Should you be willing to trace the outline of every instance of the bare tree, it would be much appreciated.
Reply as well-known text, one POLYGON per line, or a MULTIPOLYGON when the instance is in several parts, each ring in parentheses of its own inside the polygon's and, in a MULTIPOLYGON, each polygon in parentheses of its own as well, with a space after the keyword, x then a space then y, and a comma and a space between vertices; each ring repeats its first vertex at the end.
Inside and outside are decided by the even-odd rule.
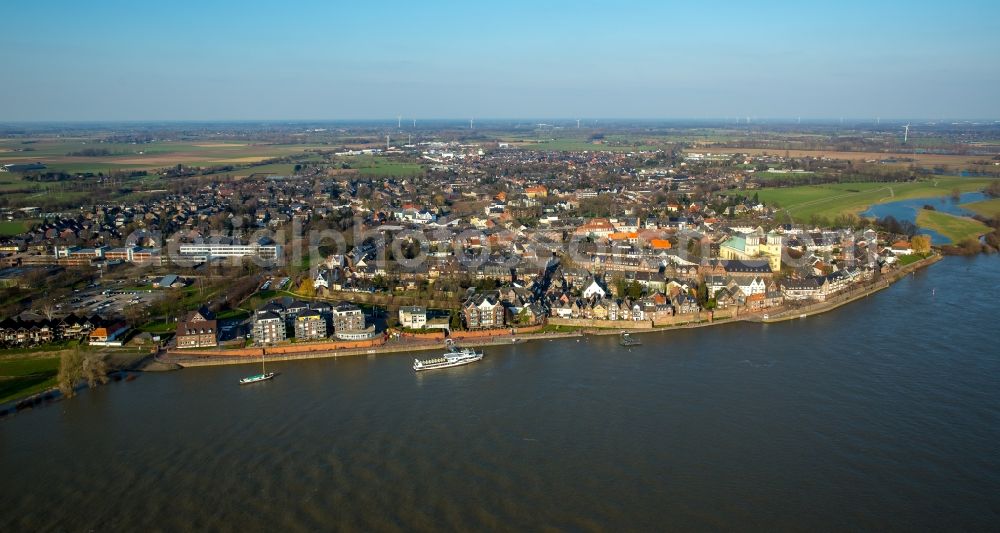
POLYGON ((47 320, 51 321, 55 315, 56 309, 56 305, 54 301, 50 300, 46 300, 41 306, 40 308, 47 320))

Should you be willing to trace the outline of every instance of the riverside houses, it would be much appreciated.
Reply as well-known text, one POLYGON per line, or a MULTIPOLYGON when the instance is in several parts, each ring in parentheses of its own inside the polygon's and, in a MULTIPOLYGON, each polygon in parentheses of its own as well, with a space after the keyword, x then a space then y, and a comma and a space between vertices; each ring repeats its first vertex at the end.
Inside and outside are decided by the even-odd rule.
POLYGON ((320 312, 313 310, 301 312, 294 318, 294 335, 296 339, 308 340, 321 339, 327 337, 327 333, 326 322, 320 312))
POLYGON ((427 313, 425 307, 417 306, 401 306, 398 313, 400 325, 407 328, 418 329, 425 327, 427 322, 427 313))
POLYGON ((218 346, 217 333, 217 322, 209 311, 203 308, 201 310, 192 312, 183 322, 178 323, 176 330, 176 344, 178 348, 190 348, 213 347, 218 346))
POLYGON ((258 311, 254 320, 253 335, 256 344, 260 345, 267 344, 272 344, 284 341, 286 338, 286 327, 284 319, 276 313, 271 311, 258 311))
POLYGON ((471 297, 467 300, 463 306, 463 313, 467 328, 472 329, 480 329, 499 328, 504 326, 505 311, 499 297, 495 292, 491 294, 478 294, 471 297))

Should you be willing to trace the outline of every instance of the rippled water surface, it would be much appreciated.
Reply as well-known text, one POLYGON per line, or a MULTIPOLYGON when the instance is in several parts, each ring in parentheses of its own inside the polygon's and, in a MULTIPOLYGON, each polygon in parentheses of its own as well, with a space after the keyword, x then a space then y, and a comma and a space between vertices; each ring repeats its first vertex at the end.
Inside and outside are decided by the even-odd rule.
POLYGON ((405 355, 318 360, 274 365, 281 375, 271 382, 241 388, 235 383, 253 367, 223 367, 144 375, 134 382, 113 384, 0 422, 0 530, 310 530, 334 528, 364 530, 497 529, 784 529, 995 530, 1000 520, 1000 356, 997 336, 1000 260, 950 258, 866 300, 821 316, 773 325, 743 324, 643 335, 643 347, 621 348, 613 337, 539 342, 489 349, 482 364, 415 376, 405 355))

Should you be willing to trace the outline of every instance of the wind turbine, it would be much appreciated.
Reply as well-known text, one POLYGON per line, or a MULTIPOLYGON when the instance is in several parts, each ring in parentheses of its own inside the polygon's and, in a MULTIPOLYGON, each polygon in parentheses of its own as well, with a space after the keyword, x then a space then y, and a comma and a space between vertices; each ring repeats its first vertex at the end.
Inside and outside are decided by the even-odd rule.
POLYGON ((398 115, 397 118, 397 129, 400 129, 401 127, 401 116, 398 115))
POLYGON ((904 127, 904 137, 903 144, 906 144, 908 140, 908 132, 910 127, 910 123, 907 123, 904 127))
POLYGON ((580 127, 580 119, 576 119, 576 126, 578 130, 580 127))
POLYGON ((474 119, 472 118, 470 118, 470 130, 474 129, 474 119))

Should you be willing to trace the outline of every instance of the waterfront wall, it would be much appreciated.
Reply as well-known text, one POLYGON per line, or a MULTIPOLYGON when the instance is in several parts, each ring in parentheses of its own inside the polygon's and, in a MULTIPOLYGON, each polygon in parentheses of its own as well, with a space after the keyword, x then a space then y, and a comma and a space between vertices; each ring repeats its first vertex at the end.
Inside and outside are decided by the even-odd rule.
POLYGON ((859 299, 864 298, 888 287, 903 277, 911 274, 917 270, 931 265, 943 259, 943 255, 938 254, 916 262, 884 275, 881 279, 869 285, 852 288, 829 297, 824 301, 776 313, 772 312, 767 319, 761 319, 760 321, 769 323, 795 319, 827 312, 859 299))
POLYGON ((460 331, 452 331, 450 337, 457 340, 462 339, 473 339, 502 336, 510 336, 513 328, 515 335, 536 332, 542 329, 543 325, 533 325, 535 326, 512 327, 482 330, 460 331))
POLYGON ((397 330, 393 331, 390 331, 390 334, 394 332, 398 334, 401 338, 427 340, 436 340, 443 341, 445 338, 445 331, 441 330, 422 332, 411 332, 397 330))
POLYGON ((299 354, 318 352, 326 352, 338 350, 369 348, 383 345, 386 341, 382 335, 374 339, 355 341, 339 341, 308 343, 300 343, 282 346, 263 348, 253 348, 218 350, 170 350, 170 355, 187 356, 239 357, 260 357, 265 354, 270 355, 299 354))
POLYGON ((633 320, 612 320, 572 318, 549 318, 547 322, 551 325, 590 328, 634 329, 652 329, 654 325, 652 320, 633 321, 633 320))

